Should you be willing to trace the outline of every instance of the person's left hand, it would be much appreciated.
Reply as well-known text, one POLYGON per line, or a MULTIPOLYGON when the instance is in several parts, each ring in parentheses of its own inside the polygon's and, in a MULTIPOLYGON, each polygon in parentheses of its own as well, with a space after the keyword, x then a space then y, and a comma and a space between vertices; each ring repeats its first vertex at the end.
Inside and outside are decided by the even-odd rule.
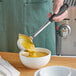
MULTIPOLYGON (((53 13, 57 14, 58 13, 60 8, 63 4, 64 0, 54 0, 53 9, 53 13)), ((64 13, 58 16, 53 18, 54 21, 57 22, 61 21, 67 17, 68 15, 68 13, 67 9, 64 13)), ((49 18, 51 15, 53 14, 49 14, 49 18)))
POLYGON ((58 16, 53 18, 53 19, 55 22, 59 22, 63 20, 67 17, 68 17, 68 11, 65 11, 64 13, 58 16))

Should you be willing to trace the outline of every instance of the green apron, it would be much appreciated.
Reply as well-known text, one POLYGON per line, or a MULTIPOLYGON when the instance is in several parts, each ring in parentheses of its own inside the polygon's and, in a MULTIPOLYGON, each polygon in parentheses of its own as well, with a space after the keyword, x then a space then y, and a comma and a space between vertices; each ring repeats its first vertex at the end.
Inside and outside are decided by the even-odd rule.
MULTIPOLYGON (((4 13, 5 17, 3 17, 4 19, 4 23, 5 23, 4 25, 5 29, 3 28, 2 32, 0 32, 1 39, 0 42, 0 51, 8 51, 13 52, 17 52, 20 50, 17 47, 17 43, 16 45, 18 33, 22 33, 27 35, 30 36, 34 33, 44 24, 45 24, 48 19, 47 14, 48 16, 48 13, 52 11, 52 0, 18 0, 20 1, 14 0, 6 0, 10 2, 7 2, 3 3, 6 5, 2 6, 4 7, 2 8, 6 10, 2 11, 7 13, 4 13), (8 8, 6 9, 4 8, 8 8)), ((33 39, 33 41, 36 47, 39 47, 46 48, 52 51, 52 55, 56 54, 56 48, 55 33, 55 24, 53 23, 51 23, 48 27, 43 30, 38 36, 33 39)), ((1 28, 3 26, 1 25, 0 25, 1 28)))

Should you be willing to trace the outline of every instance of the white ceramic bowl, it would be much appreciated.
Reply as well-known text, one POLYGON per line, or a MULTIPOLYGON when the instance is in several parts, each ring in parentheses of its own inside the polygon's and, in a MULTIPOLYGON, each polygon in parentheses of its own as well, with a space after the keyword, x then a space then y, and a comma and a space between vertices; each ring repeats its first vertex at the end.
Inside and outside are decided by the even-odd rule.
POLYGON ((71 68, 62 66, 51 66, 41 69, 39 73, 40 73, 40 76, 71 76, 71 68))
POLYGON ((25 51, 20 51, 19 54, 20 59, 22 63, 23 64, 27 67, 34 69, 37 69, 42 67, 43 66, 44 66, 50 61, 51 57, 51 51, 47 49, 43 48, 36 48, 36 52, 37 51, 48 53, 48 55, 41 57, 37 57, 35 58, 23 56, 22 53, 25 51))

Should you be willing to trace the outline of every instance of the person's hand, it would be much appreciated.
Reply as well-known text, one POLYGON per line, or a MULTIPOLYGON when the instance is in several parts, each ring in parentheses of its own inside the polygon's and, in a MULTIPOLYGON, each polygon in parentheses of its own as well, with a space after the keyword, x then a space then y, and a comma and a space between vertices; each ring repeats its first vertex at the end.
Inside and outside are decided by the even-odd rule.
MULTIPOLYGON (((54 0, 53 9, 53 13, 56 14, 58 13, 60 8, 63 4, 64 0, 54 0)), ((57 22, 61 21, 68 16, 68 12, 66 10, 64 13, 58 16, 53 18, 54 21, 57 22)), ((48 15, 51 16, 51 14, 48 15)))

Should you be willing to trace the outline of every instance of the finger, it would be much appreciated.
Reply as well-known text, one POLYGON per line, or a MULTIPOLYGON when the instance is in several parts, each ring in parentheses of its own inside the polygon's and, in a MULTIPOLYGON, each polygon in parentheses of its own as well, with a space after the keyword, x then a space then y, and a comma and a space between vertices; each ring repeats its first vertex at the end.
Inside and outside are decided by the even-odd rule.
POLYGON ((57 14, 60 8, 58 4, 55 4, 53 8, 53 12, 56 14, 57 14))
POLYGON ((63 14, 57 17, 55 17, 52 19, 56 22, 57 22, 61 21, 67 17, 68 17, 68 12, 66 10, 63 14))
POLYGON ((64 3, 60 0, 54 0, 53 9, 53 11, 56 15, 58 13, 60 8, 63 4, 64 3))
POLYGON ((52 19, 56 22, 59 22, 66 18, 68 15, 67 11, 66 10, 63 14, 57 17, 56 17, 52 19))

